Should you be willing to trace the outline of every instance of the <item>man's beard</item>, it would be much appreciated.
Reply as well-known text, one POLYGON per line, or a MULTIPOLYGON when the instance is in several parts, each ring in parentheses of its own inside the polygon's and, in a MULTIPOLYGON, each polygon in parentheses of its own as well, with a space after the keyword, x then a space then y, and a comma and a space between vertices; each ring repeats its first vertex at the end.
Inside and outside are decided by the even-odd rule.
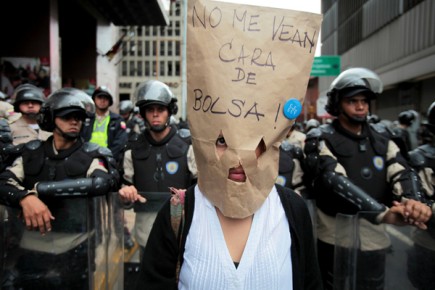
POLYGON ((346 113, 343 112, 344 115, 346 116, 350 123, 355 124, 362 124, 366 122, 367 120, 367 116, 361 117, 354 117, 350 116, 346 113))
POLYGON ((157 133, 161 132, 165 130, 167 126, 167 123, 163 124, 165 125, 151 126, 150 125, 150 130, 154 132, 158 132, 157 133))
POLYGON ((61 131, 62 136, 66 139, 72 141, 78 139, 78 138, 80 135, 81 134, 77 132, 71 133, 73 132, 67 133, 61 131))
POLYGON ((80 134, 80 132, 64 132, 58 127, 55 128, 60 132, 61 136, 67 140, 72 141, 73 141, 79 138, 80 134))
POLYGON ((27 116, 28 118, 35 121, 38 120, 39 113, 35 113, 31 112, 32 113, 22 113, 22 114, 27 116))

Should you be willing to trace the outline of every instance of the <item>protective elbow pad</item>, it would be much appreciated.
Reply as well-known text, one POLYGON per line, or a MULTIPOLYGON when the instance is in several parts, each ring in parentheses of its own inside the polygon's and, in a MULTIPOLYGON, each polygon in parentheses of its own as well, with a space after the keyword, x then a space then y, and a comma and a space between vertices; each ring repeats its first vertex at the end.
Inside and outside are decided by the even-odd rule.
POLYGON ((76 196, 96 196, 103 195, 107 194, 110 190, 111 186, 110 182, 106 179, 101 177, 96 177, 92 178, 81 178, 72 180, 68 180, 48 182, 41 182, 37 184, 36 189, 40 196, 63 196, 67 197, 76 196))
POLYGON ((414 170, 408 170, 404 172, 403 172, 400 177, 398 181, 400 184, 402 188, 403 192, 403 196, 409 199, 418 200, 416 201, 426 202, 425 198, 424 197, 423 186, 422 188, 421 182, 417 174, 414 170))
POLYGON ((361 211, 376 212, 383 212, 386 207, 374 199, 370 196, 368 194, 345 177, 334 172, 329 171, 323 174, 323 184, 325 185, 335 193, 354 205, 361 211))

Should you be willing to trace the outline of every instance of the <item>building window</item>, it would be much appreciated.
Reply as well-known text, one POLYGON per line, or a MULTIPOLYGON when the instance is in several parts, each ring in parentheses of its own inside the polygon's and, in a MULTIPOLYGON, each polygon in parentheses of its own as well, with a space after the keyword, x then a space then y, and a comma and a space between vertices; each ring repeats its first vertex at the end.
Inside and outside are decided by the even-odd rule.
POLYGON ((176 20, 178 21, 175 21, 175 35, 178 36, 180 35, 180 21, 176 20))
POLYGON ((172 45, 173 47, 173 43, 172 41, 168 41, 167 46, 168 44, 167 49, 167 54, 168 56, 172 56, 173 54, 173 50, 172 45))
POLYGON ((143 76, 143 63, 142 61, 138 61, 137 64, 137 76, 143 76))
POLYGON ((181 14, 181 9, 179 4, 176 4, 175 13, 176 16, 180 16, 181 14))
POLYGON ((158 27, 156 26, 154 26, 150 29, 152 29, 152 34, 153 36, 157 36, 158 27))
POLYGON ((167 75, 169 76, 173 76, 173 62, 171 61, 170 60, 167 64, 167 70, 168 68, 167 75))
POLYGON ((180 63, 181 62, 177 61, 175 63, 175 74, 176 76, 180 76, 181 75, 180 70, 180 63))
POLYGON ((135 74, 135 72, 134 61, 130 61, 130 69, 129 67, 130 71, 129 69, 130 73, 130 76, 134 76, 135 74))
POLYGON ((142 31, 143 33, 142 26, 138 26, 137 29, 137 36, 142 36, 142 31))
POLYGON ((145 76, 151 76, 150 69, 151 65, 150 67, 150 63, 149 61, 145 61, 145 76))
POLYGON ((120 83, 120 88, 131 88, 131 85, 133 84, 129 83, 120 83))
POLYGON ((176 41, 175 45, 176 43, 176 47, 175 54, 177 56, 180 56, 181 55, 180 50, 180 41, 176 41))
POLYGON ((164 56, 165 54, 165 41, 160 41, 160 56, 164 56))
POLYGON ((165 61, 160 61, 159 68, 160 72, 159 75, 161 76, 165 76, 166 67, 165 65, 165 61))
POLYGON ((153 28, 149 26, 145 26, 145 29, 144 36, 150 36, 150 29, 153 28))
POLYGON ((128 54, 128 49, 127 45, 123 45, 122 50, 122 55, 125 56, 128 54))
POLYGON ((138 41, 137 56, 142 56, 143 49, 142 45, 143 47, 143 42, 139 40, 138 41))
POLYGON ((127 76, 127 63, 126 61, 122 61, 122 68, 121 75, 123 76, 127 76))
POLYGON ((145 44, 145 54, 143 55, 148 56, 152 55, 151 54, 150 49, 150 43, 149 41, 145 41, 144 46, 145 44))

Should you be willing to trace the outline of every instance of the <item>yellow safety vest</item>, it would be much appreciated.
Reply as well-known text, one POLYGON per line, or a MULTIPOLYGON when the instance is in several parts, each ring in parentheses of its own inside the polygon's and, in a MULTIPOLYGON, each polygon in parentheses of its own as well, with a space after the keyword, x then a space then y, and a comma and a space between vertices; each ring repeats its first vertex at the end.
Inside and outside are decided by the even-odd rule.
POLYGON ((110 114, 103 119, 104 120, 98 121, 98 119, 95 119, 92 133, 91 138, 89 142, 97 144, 102 147, 108 147, 108 127, 110 119, 110 114))

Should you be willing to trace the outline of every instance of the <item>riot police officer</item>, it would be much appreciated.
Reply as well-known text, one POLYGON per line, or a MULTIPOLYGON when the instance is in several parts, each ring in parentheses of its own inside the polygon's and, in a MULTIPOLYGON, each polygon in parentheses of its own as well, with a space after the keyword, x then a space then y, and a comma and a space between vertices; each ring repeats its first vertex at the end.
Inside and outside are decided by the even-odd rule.
POLYGON ((404 155, 407 159, 408 155, 408 152, 413 149, 411 143, 411 138, 409 129, 415 121, 416 123, 416 117, 414 111, 410 110, 402 111, 398 116, 398 125, 392 129, 395 135, 396 143, 401 150, 402 155, 404 155))
POLYGON ((131 137, 132 139, 135 134, 139 134, 143 132, 145 129, 145 125, 143 119, 136 115, 135 108, 132 101, 130 100, 124 100, 119 103, 119 113, 126 123, 127 129, 126 129, 129 136, 129 140, 131 137))
POLYGON ((389 242, 385 237, 381 223, 401 224, 408 222, 423 228, 431 215, 431 208, 417 200, 422 196, 415 181, 415 176, 405 160, 400 154, 399 148, 391 139, 391 134, 385 131, 385 127, 367 123, 367 117, 371 103, 382 91, 382 83, 376 73, 364 68, 352 68, 341 73, 331 84, 325 109, 328 113, 336 118, 331 124, 323 125, 307 134, 305 148, 307 172, 314 187, 317 209, 318 256, 324 282, 325 289, 332 289, 334 263, 335 227, 337 214, 355 214, 360 211, 369 211, 363 226, 368 231, 360 236, 361 247, 357 262, 363 265, 356 282, 358 286, 367 289, 382 289, 384 279, 385 255, 389 242))
POLYGON ((94 100, 96 108, 96 113, 89 118, 84 124, 82 135, 85 141, 91 142, 110 149, 114 157, 117 161, 121 158, 123 150, 128 138, 126 130, 126 125, 121 116, 109 110, 109 107, 113 105, 113 98, 112 94, 108 88, 104 86, 101 86, 96 89, 92 95, 92 99, 94 100))
POLYGON ((45 101, 45 97, 41 89, 31 84, 22 84, 15 89, 14 96, 15 101, 13 105, 15 113, 21 113, 21 117, 10 125, 14 145, 23 144, 36 139, 45 140, 52 134, 46 131, 41 130, 37 122, 41 106, 45 101))
MULTIPOLYGON (((426 231, 414 229, 412 233, 412 238, 414 242, 414 247, 408 253, 408 272, 409 278, 416 289, 435 289, 435 278, 432 274, 432 269, 435 269, 435 218, 433 214, 426 231)), ((422 145, 413 150, 409 153, 410 161, 411 165, 418 173, 423 185, 426 202, 431 207, 433 212, 435 212, 435 185, 434 181, 435 163, 435 102, 433 102, 427 112, 427 121, 426 126, 431 141, 422 145)))
MULTIPOLYGON (((190 131, 183 129, 178 130, 175 126, 169 125, 171 115, 175 115, 178 109, 175 98, 168 86, 159 81, 149 80, 139 85, 135 92, 136 105, 139 109, 141 115, 145 121, 146 127, 145 132, 139 135, 136 140, 130 141, 125 151, 123 163, 123 175, 124 183, 131 186, 121 188, 120 193, 125 194, 138 191, 143 192, 169 192, 169 187, 186 188, 192 184, 196 175, 196 165, 194 161, 190 138, 190 131)), ((134 227, 135 237, 142 249, 145 247, 156 213, 147 208, 147 203, 142 206, 135 205, 136 214, 134 227)))
POLYGON ((320 122, 316 119, 311 119, 309 120, 308 120, 305 126, 305 132, 309 132, 310 130, 314 128, 318 128, 320 126, 320 122))
POLYGON ((279 165, 279 174, 276 183, 281 185, 293 189, 297 193, 302 196, 306 197, 305 187, 303 181, 303 171, 302 167, 304 160, 304 154, 302 148, 296 145, 292 144, 287 140, 285 140, 280 144, 279 165))
MULTIPOLYGON (((65 88, 54 92, 43 105, 38 123, 41 129, 54 134, 45 141, 34 140, 22 145, 21 157, 17 158, 11 166, 0 175, 0 203, 21 212, 21 216, 27 229, 15 238, 20 242, 11 246, 12 256, 17 258, 3 279, 3 286, 13 287, 13 289, 27 288, 40 289, 88 289, 90 273, 94 270, 88 267, 88 261, 93 261, 87 250, 92 248, 86 228, 88 225, 84 220, 91 208, 82 206, 88 204, 84 198, 82 204, 79 199, 69 196, 93 196, 104 195, 117 188, 118 174, 114 160, 109 150, 94 144, 84 143, 80 137, 80 132, 84 121, 88 116, 88 112, 93 113, 95 108, 92 99, 83 92, 75 89, 65 88)), ((20 223, 15 214, 10 214, 11 223, 20 223)), ((135 196, 122 196, 128 201, 138 200, 135 196)))

